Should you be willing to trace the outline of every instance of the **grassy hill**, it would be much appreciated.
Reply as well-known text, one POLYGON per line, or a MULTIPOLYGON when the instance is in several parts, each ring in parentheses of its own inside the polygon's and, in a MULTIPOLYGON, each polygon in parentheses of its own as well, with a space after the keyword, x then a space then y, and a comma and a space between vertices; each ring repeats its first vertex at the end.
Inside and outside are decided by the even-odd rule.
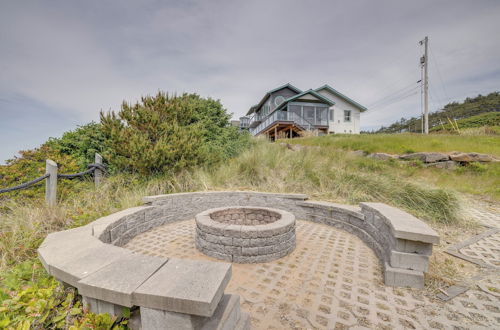
MULTIPOLYGON (((446 152, 456 151, 485 153, 500 156, 500 136, 471 136, 436 134, 426 135, 405 133, 407 134, 372 134, 350 135, 333 135, 286 140, 289 143, 310 146, 318 146, 327 153, 332 152, 362 150, 370 153, 377 152, 382 152, 394 154, 400 154, 425 151, 446 152)), ((449 171, 433 168, 425 168, 419 163, 392 161, 385 161, 371 160, 361 157, 361 159, 353 160, 353 164, 360 163, 365 164, 369 170, 373 168, 381 171, 378 175, 399 177, 399 179, 431 186, 490 199, 500 200, 500 163, 475 164, 449 171)))
POLYGON ((432 132, 440 132, 444 131, 451 132, 461 133, 461 131, 473 128, 487 127, 490 131, 490 134, 500 134, 500 112, 488 112, 458 120, 454 122, 436 126, 429 130, 432 132))
MULTIPOLYGON (((452 121, 456 120, 458 121, 463 119, 473 117, 485 113, 496 113, 500 112, 500 92, 494 92, 485 96, 479 95, 473 98, 467 98, 462 102, 453 102, 446 105, 443 109, 429 114, 429 127, 430 129, 448 124, 450 120, 452 121)), ((419 116, 407 119, 403 118, 387 127, 380 128, 376 133, 390 133, 413 132, 421 132, 421 117, 419 116)))
POLYGON ((295 139, 287 142, 307 145, 322 146, 326 147, 329 146, 343 150, 362 150, 368 152, 382 152, 399 154, 426 151, 445 152, 459 151, 464 152, 474 152, 491 154, 500 156, 500 136, 491 136, 487 135, 479 136, 463 136, 440 134, 434 134, 426 135, 411 133, 403 133, 401 134, 372 134, 350 135, 333 135, 295 139))

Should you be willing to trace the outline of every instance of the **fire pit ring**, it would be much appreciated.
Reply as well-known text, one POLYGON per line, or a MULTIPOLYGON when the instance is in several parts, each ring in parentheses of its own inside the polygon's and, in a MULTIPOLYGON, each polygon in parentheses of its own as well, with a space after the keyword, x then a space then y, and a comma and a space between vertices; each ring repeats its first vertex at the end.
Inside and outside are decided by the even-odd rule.
POLYGON ((198 214, 195 218, 197 227, 195 243, 198 250, 207 255, 219 259, 239 263, 259 263, 272 261, 288 255, 294 250, 296 245, 295 222, 295 217, 292 213, 278 209, 261 207, 248 207, 237 206, 211 209, 198 214))

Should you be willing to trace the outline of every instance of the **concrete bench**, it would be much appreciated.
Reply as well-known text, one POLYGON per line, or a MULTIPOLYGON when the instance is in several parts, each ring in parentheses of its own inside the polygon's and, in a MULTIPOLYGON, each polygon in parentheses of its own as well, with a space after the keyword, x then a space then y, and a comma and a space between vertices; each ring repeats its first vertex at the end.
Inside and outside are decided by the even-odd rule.
POLYGON ((385 284, 393 286, 423 287, 423 272, 427 270, 428 259, 432 252, 432 245, 439 242, 439 236, 423 222, 403 211, 380 203, 361 203, 360 207, 324 202, 307 201, 307 196, 300 194, 281 194, 238 191, 220 192, 198 192, 144 197, 145 205, 124 210, 99 219, 85 226, 60 232, 49 234, 39 248, 39 257, 47 272, 60 281, 78 289, 86 306, 93 312, 120 315, 124 307, 140 306, 142 329, 157 329, 158 324, 164 324, 163 328, 186 329, 214 329, 222 327, 245 329, 249 327, 248 315, 240 311, 238 297, 223 294, 231 275, 231 263, 153 257, 134 253, 121 247, 138 234, 168 223, 195 218, 196 214, 211 208, 234 206, 252 206, 277 208, 291 212, 299 219, 314 221, 334 226, 355 234, 373 249, 383 264, 385 284))
POLYGON ((374 250, 384 266, 384 281, 387 286, 424 288, 424 272, 428 270, 429 257, 432 253, 433 244, 439 244, 439 236, 430 226, 413 216, 401 210, 382 203, 360 203, 360 207, 324 202, 306 201, 298 204, 304 208, 303 218, 333 226, 346 230, 358 236, 374 250))

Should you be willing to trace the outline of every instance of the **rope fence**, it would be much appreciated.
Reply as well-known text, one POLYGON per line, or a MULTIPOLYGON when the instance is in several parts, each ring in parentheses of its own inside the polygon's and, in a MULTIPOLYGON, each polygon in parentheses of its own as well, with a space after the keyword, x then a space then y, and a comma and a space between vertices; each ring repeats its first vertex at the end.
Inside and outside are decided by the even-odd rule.
POLYGON ((49 174, 46 174, 42 176, 31 181, 21 184, 20 185, 8 188, 0 189, 0 193, 4 193, 13 191, 17 190, 21 190, 29 187, 49 177, 49 174))
POLYGON ((57 200, 56 192, 57 192, 57 178, 66 179, 72 179, 90 174, 94 174, 94 182, 97 187, 100 183, 103 175, 107 170, 102 162, 102 156, 96 153, 95 156, 95 163, 86 165, 88 169, 82 172, 71 174, 59 174, 57 164, 53 161, 49 159, 46 160, 46 174, 33 180, 24 183, 13 187, 0 189, 0 194, 28 188, 39 182, 46 180, 46 202, 50 205, 55 205, 57 200))

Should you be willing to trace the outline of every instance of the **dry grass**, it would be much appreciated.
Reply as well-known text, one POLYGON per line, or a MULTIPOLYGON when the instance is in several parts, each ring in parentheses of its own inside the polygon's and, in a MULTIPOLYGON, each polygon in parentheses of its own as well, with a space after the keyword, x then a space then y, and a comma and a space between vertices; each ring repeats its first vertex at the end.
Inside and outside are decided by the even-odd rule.
POLYGON ((221 190, 225 189, 267 191, 285 193, 306 193, 317 199, 353 204, 363 201, 375 201, 384 202, 407 210, 412 213, 429 221, 448 223, 459 221, 459 198, 454 192, 414 182, 394 171, 393 166, 372 159, 354 156, 331 147, 308 148, 298 151, 292 151, 275 144, 261 142, 235 159, 215 169, 194 171, 190 179, 200 189, 221 190))
POLYGON ((94 189, 90 183, 87 188, 68 196, 63 196, 56 207, 47 207, 44 202, 38 199, 34 200, 23 200, 7 201, 1 204, 0 221, 0 271, 8 266, 22 261, 34 256, 36 249, 48 233, 82 225, 99 217, 116 211, 141 204, 142 196, 156 194, 162 191, 163 187, 158 179, 147 182, 140 182, 124 176, 117 176, 103 182, 105 183, 98 189, 94 189))
POLYGON ((402 133, 404 134, 369 134, 351 135, 339 134, 316 137, 310 137, 290 140, 289 143, 296 143, 306 145, 312 145, 325 147, 330 146, 340 149, 347 150, 363 150, 367 152, 382 152, 400 154, 425 151, 430 152, 447 152, 456 151, 485 153, 500 156, 500 136, 486 135, 469 135, 435 134, 424 135, 418 134, 402 133))
MULTIPOLYGON (((404 209, 429 222, 442 233, 450 232, 449 228, 459 232, 467 232, 459 217, 459 197, 454 192, 414 182, 413 177, 406 177, 395 171, 393 165, 362 157, 358 157, 331 147, 311 148, 295 151, 260 140, 253 148, 244 152, 238 157, 215 168, 196 170, 182 173, 170 178, 160 177, 143 180, 135 176, 123 175, 108 178, 99 189, 93 189, 90 183, 86 188, 67 196, 63 196, 55 208, 45 207, 42 201, 5 202, 0 208, 0 270, 35 256, 37 247, 48 233, 85 224, 101 216, 123 209, 142 204, 142 196, 166 193, 211 190, 247 190, 292 193, 305 193, 315 199, 353 204, 363 201, 375 201, 384 202, 404 209)), ((431 267, 438 278, 455 277, 439 273, 446 270, 437 264, 431 267)))

